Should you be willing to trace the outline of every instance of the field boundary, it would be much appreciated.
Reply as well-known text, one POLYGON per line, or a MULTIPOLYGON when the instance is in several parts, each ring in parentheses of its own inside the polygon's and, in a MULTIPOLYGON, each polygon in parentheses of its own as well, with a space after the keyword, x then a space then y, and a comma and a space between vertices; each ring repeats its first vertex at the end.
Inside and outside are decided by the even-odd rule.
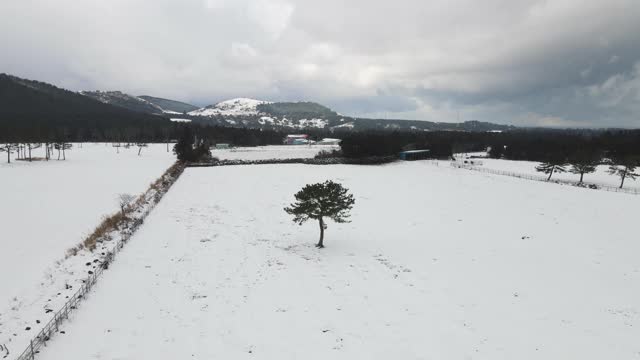
POLYGON ((247 165, 281 164, 297 164, 320 165, 335 165, 339 164, 356 165, 374 165, 390 163, 399 160, 394 156, 384 156, 379 157, 355 158, 322 158, 318 159, 314 158, 297 158, 275 159, 249 160, 222 160, 206 162, 197 162, 187 164, 187 167, 213 167, 224 166, 247 165))
POLYGON ((77 308, 80 301, 86 297, 104 271, 108 268, 118 253, 122 250, 124 246, 142 224, 146 218, 184 171, 185 165, 180 162, 176 162, 155 182, 138 199, 139 208, 133 210, 134 216, 124 229, 120 230, 120 238, 112 250, 108 251, 95 271, 84 280, 82 285, 59 310, 55 312, 53 317, 30 341, 27 347, 15 360, 33 360, 40 350, 59 330, 61 323, 68 318, 70 313, 77 308))
POLYGON ((556 183, 558 184, 569 185, 588 189, 601 190, 612 192, 640 195, 640 189, 622 188, 613 186, 594 183, 584 182, 580 184, 574 181, 555 179, 547 180, 548 176, 532 175, 486 168, 457 162, 451 162, 451 166, 455 168, 463 169, 498 175, 507 176, 531 180, 543 182, 556 183))

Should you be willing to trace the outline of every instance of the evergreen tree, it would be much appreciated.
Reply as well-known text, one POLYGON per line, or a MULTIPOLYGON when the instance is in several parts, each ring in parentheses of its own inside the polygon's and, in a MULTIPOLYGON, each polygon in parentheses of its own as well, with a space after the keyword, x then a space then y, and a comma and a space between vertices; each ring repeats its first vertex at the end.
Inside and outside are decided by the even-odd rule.
POLYGON ((623 188, 624 184, 626 178, 629 178, 635 181, 635 180, 640 174, 634 172, 640 163, 639 157, 633 156, 626 156, 619 156, 614 157, 610 160, 608 173, 612 175, 616 175, 621 178, 621 182, 619 188, 623 188))
POLYGON ((320 234, 320 238, 316 247, 323 248, 324 231, 327 226, 324 221, 325 217, 331 219, 337 223, 347 223, 350 215, 349 212, 352 208, 355 202, 353 195, 348 194, 348 189, 344 188, 341 184, 330 181, 325 181, 324 183, 308 184, 295 195, 296 202, 283 209, 295 218, 292 220, 300 225, 310 219, 319 221, 320 234))
POLYGON ((504 154, 505 146, 503 145, 492 145, 489 150, 488 155, 490 158, 496 159, 500 159, 502 158, 504 154))
POLYGON ((565 160, 560 158, 554 158, 541 163, 536 168, 537 172, 542 172, 549 175, 546 181, 549 181, 554 173, 561 173, 566 172, 566 165, 567 165, 565 160))
POLYGON ((212 159, 209 143, 202 139, 197 139, 191 127, 189 126, 185 126, 181 135, 178 141, 174 146, 174 154, 176 154, 177 158, 182 161, 193 162, 205 159, 212 159))
POLYGON ((174 146, 173 151, 177 158, 182 161, 192 161, 193 153, 193 144, 195 140, 191 127, 183 127, 183 131, 177 142, 174 146))
POLYGON ((601 160, 600 154, 594 151, 581 150, 575 153, 570 159, 569 163, 571 166, 570 172, 574 174, 579 174, 580 176, 579 184, 583 183, 584 175, 595 172, 601 160))

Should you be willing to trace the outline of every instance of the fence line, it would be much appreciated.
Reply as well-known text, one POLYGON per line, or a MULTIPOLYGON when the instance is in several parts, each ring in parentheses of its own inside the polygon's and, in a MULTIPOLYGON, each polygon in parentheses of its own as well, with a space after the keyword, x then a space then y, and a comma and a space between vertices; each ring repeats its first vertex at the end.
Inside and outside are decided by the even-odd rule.
POLYGON ((115 247, 105 255, 102 262, 98 268, 84 280, 82 285, 76 293, 55 313, 53 317, 37 334, 30 342, 26 349, 15 360, 33 360, 35 356, 46 343, 58 331, 61 324, 64 320, 68 319, 70 313, 77 308, 79 302, 86 296, 96 283, 101 274, 107 269, 116 256, 122 249, 124 245, 133 235, 138 228, 143 224, 145 219, 182 173, 184 166, 180 164, 171 166, 162 176, 164 187, 153 194, 149 191, 145 192, 141 196, 150 201, 152 205, 144 207, 140 217, 136 219, 125 229, 120 232, 121 236, 115 247))
POLYGON ((537 181, 554 183, 574 186, 591 189, 630 194, 636 195, 640 195, 640 189, 625 188, 621 188, 613 186, 583 182, 581 186, 575 181, 555 179, 547 180, 547 176, 536 175, 519 173, 493 169, 455 162, 450 162, 451 166, 457 168, 493 174, 513 177, 537 181))

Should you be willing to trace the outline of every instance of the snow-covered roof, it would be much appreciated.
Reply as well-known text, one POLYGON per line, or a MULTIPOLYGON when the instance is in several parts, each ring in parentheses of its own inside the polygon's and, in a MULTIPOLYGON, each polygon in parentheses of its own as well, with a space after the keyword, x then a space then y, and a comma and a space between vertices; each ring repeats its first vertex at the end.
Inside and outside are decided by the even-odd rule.
POLYGON ((430 150, 426 149, 422 149, 424 150, 413 150, 403 151, 402 153, 408 154, 415 153, 421 153, 430 152, 430 150))

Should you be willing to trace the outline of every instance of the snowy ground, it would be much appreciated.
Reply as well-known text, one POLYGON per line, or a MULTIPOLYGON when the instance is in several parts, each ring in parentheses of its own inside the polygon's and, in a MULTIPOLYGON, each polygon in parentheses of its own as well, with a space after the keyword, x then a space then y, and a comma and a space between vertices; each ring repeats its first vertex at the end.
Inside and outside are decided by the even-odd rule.
POLYGON ((339 146, 329 145, 283 145, 281 146, 241 147, 228 150, 224 150, 212 149, 212 155, 222 160, 257 160, 276 159, 299 158, 312 158, 321 151, 330 151, 335 149, 339 149, 339 146))
POLYGON ((626 231, 637 219, 637 197, 624 194, 609 193, 462 170, 420 162, 371 167, 346 166, 267 165, 188 169, 151 215, 130 243, 60 334, 40 354, 41 359, 351 359, 635 359, 640 357, 640 279, 639 244, 635 231, 626 231), (357 196, 351 224, 329 224, 323 251, 312 247, 318 236, 317 224, 294 225, 282 209, 304 183, 333 179, 343 183, 357 196))
MULTIPOLYGON (((482 167, 491 169, 541 176, 545 176, 545 174, 536 171, 535 168, 541 163, 528 161, 517 161, 497 159, 476 159, 482 162, 482 167)), ((616 187, 620 185, 620 177, 612 175, 607 173, 608 167, 603 165, 598 167, 596 172, 591 174, 585 174, 584 181, 588 183, 598 184, 612 186, 616 187)), ((551 179, 558 179, 578 182, 581 175, 567 172, 565 173, 554 173, 551 179)), ((626 178, 624 188, 631 188, 640 189, 640 181, 626 178)), ((571 167, 567 166, 567 171, 571 167)))
MULTIPOLYGON (((53 278, 59 272, 66 250, 80 243, 99 223, 102 217, 118 210, 117 198, 118 193, 140 194, 175 161, 175 156, 166 150, 166 145, 152 145, 142 150, 141 156, 137 155, 138 148, 120 149, 119 155, 111 145, 99 144, 75 144, 73 149, 67 152, 67 161, 45 161, 0 163, 0 191, 2 202, 0 209, 0 285, 0 345, 8 345, 13 352, 21 351, 24 340, 34 335, 38 327, 36 320, 45 321, 44 310, 38 304, 59 294, 60 288, 51 288, 52 283, 66 280, 53 278), (27 325, 32 330, 26 331, 27 325)), ((42 148, 33 152, 33 156, 44 157, 42 148)), ((74 274, 65 274, 72 278, 74 274)))

